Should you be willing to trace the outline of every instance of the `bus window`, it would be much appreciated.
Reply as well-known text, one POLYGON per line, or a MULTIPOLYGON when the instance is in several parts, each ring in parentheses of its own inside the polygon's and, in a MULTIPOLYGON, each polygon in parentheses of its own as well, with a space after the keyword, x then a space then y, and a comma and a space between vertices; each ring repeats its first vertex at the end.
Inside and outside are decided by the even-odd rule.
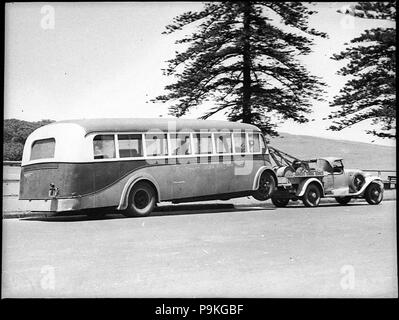
POLYGON ((115 146, 114 135, 96 135, 93 140, 94 155, 94 159, 102 159, 115 158, 116 155, 115 150, 115 146))
POLYGON ((149 156, 159 156, 166 155, 168 154, 167 143, 167 138, 165 134, 147 134, 145 135, 146 155, 149 156))
POLYGON ((234 151, 237 153, 245 153, 247 148, 246 147, 246 140, 245 133, 233 133, 234 143, 234 151))
POLYGON ((187 134, 171 134, 170 137, 171 151, 172 149, 172 155, 187 155, 191 154, 190 136, 187 132, 187 134))
POLYGON ((219 153, 231 153, 232 151, 232 145, 231 134, 229 133, 217 133, 219 134, 215 134, 216 152, 219 153))
POLYGON ((260 143, 261 153, 264 154, 265 154, 267 150, 264 138, 263 136, 259 134, 258 137, 259 135, 260 143))
POLYGON ((30 160, 33 160, 45 158, 52 158, 54 157, 55 147, 55 140, 56 139, 52 138, 51 139, 47 139, 39 140, 35 141, 32 145, 31 152, 30 160))
POLYGON ((143 155, 142 144, 142 135, 140 134, 120 134, 122 135, 118 135, 119 149, 119 154, 120 158, 135 157, 142 157, 143 155))
POLYGON ((210 133, 202 133, 200 134, 193 134, 194 150, 195 154, 212 154, 212 137, 210 133))
POLYGON ((250 133, 248 134, 249 138, 249 152, 254 153, 258 153, 261 151, 260 142, 260 138, 259 134, 254 134, 250 133))

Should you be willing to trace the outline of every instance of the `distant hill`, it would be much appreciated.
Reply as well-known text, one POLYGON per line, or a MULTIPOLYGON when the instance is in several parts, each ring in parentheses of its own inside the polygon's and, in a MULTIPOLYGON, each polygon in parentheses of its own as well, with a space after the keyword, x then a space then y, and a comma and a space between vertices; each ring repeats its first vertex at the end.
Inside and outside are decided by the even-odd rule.
POLYGON ((294 135, 286 133, 280 133, 280 137, 270 138, 270 146, 274 147, 286 153, 297 157, 300 159, 307 159, 322 156, 335 156, 343 158, 345 167, 350 168, 367 169, 396 170, 396 147, 383 146, 366 143, 343 140, 336 140, 310 136, 300 135, 294 135))

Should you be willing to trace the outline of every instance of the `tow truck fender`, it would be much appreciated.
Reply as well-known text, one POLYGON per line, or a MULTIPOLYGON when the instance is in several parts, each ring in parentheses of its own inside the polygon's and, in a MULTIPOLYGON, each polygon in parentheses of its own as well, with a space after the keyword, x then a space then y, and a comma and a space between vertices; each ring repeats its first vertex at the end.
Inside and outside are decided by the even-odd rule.
POLYGON ((303 180, 305 181, 301 181, 296 192, 296 196, 300 197, 304 195, 306 189, 310 183, 315 183, 319 185, 322 191, 321 197, 322 196, 324 196, 324 189, 322 183, 316 178, 310 178, 308 179, 303 180))

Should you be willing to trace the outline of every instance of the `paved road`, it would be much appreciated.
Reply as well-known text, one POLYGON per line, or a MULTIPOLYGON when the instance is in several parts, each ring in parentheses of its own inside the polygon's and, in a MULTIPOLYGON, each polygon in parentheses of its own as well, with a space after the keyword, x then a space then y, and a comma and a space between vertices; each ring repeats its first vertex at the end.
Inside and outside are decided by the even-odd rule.
POLYGON ((16 220, 10 219, 3 220, 3 297, 397 297, 396 236, 396 201, 384 201, 380 206, 371 206, 364 203, 356 203, 343 207, 332 204, 325 204, 318 208, 291 207, 275 209, 271 204, 261 207, 235 206, 199 206, 166 207, 147 218, 123 218, 115 216, 100 220, 88 220, 82 217, 16 220))

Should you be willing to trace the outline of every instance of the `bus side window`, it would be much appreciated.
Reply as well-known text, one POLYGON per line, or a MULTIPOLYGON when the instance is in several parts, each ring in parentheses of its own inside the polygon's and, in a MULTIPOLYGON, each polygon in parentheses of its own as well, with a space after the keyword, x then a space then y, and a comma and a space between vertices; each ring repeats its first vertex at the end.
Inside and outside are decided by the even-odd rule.
POLYGON ((233 133, 234 141, 234 151, 237 153, 245 153, 247 148, 246 145, 246 140, 245 133, 233 133))
POLYGON ((119 152, 120 158, 135 157, 143 157, 142 136, 141 134, 122 134, 118 136, 119 148, 119 152))
POLYGON ((231 134, 229 133, 217 133, 219 134, 215 134, 216 152, 219 153, 231 153, 232 151, 232 143, 231 134))
POLYGON ((191 154, 190 134, 170 134, 170 142, 172 151, 172 155, 187 155, 191 154))
POLYGON ((167 143, 167 139, 166 134, 157 134, 153 133, 155 134, 145 134, 145 139, 146 155, 149 156, 161 156, 166 155, 168 154, 167 143))
POLYGON ((258 153, 261 151, 260 144, 259 134, 248 133, 249 139, 249 152, 254 153, 258 153))
POLYGON ((94 158, 95 159, 103 159, 114 158, 116 157, 115 146, 114 135, 96 135, 93 140, 94 158))
POLYGON ((211 133, 198 133, 193 135, 194 149, 194 153, 197 154, 212 154, 212 138, 211 133))

